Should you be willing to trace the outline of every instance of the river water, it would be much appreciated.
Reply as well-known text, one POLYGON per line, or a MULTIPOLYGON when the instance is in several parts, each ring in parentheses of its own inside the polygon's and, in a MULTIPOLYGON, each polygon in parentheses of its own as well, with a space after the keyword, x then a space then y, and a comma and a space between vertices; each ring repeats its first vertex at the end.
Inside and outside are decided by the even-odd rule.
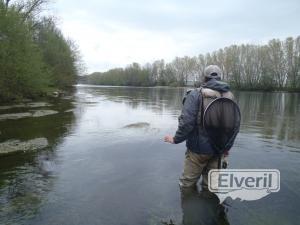
MULTIPOLYGON (((182 172, 185 149, 185 144, 174 145, 163 143, 164 134, 174 134, 177 127, 177 119, 181 109, 181 101, 186 89, 166 88, 141 88, 92 86, 78 85, 74 95, 50 102, 51 106, 44 106, 40 108, 55 110, 60 113, 42 117, 0 121, 0 143, 10 139, 28 140, 35 138, 47 138, 50 146, 42 150, 8 155, 0 157, 0 224, 69 224, 140 225, 165 224, 171 220, 175 224, 250 224, 279 225, 300 224, 300 196, 299 192, 300 182, 300 94, 288 93, 234 92, 242 114, 241 130, 230 153, 230 168, 260 169, 267 168, 278 169, 281 173, 281 190, 256 201, 229 200, 225 208, 225 215, 220 219, 218 206, 213 199, 198 196, 189 202, 181 195, 178 185, 178 178, 182 172)), ((2 109, 1 113, 22 112, 27 109, 17 107, 10 109, 2 109)))

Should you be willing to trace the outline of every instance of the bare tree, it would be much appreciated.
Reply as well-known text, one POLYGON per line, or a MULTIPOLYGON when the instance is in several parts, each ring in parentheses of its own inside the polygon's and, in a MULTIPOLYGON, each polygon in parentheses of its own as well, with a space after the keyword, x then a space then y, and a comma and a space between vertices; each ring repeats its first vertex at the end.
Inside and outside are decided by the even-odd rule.
POLYGON ((7 10, 9 6, 13 7, 20 13, 21 13, 24 19, 23 18, 24 21, 30 18, 35 17, 43 11, 43 6, 44 6, 49 3, 49 0, 17 0, 13 1, 9 0, 3 0, 3 1, 7 10))

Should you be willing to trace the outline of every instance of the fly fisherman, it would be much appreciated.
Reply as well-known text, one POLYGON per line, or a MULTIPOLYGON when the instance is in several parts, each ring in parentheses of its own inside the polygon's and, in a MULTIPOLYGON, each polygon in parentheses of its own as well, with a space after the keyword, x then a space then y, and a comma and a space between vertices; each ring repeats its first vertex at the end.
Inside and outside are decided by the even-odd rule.
MULTIPOLYGON (((229 86, 227 83, 220 81, 222 76, 222 71, 217 65, 208 65, 204 71, 204 84, 202 84, 200 89, 195 89, 187 92, 186 96, 183 101, 183 108, 178 120, 179 121, 178 128, 174 137, 170 135, 165 136, 164 141, 169 143, 176 144, 186 141, 186 145, 187 149, 185 155, 184 169, 179 183, 180 187, 183 188, 195 187, 202 174, 202 190, 208 190, 208 173, 210 169, 218 169, 218 164, 219 156, 210 141, 206 133, 203 128, 202 121, 202 115, 206 108, 212 100, 222 96, 233 100, 233 95, 229 90, 229 86)), ((229 148, 228 148, 223 155, 224 157, 228 155, 228 151, 234 142, 228 144, 229 148)))

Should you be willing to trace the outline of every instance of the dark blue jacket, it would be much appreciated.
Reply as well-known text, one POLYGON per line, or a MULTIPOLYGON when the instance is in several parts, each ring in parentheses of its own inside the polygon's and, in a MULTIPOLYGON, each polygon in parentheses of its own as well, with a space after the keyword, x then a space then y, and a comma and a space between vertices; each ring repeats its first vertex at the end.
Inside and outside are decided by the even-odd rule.
MULTIPOLYGON (((174 143, 177 144, 182 142, 186 140, 186 144, 187 148, 193 152, 201 154, 216 154, 216 153, 212 146, 209 142, 208 138, 204 131, 197 125, 197 119, 199 111, 200 105, 202 105, 202 96, 199 90, 195 89, 189 92, 188 92, 185 98, 181 114, 178 119, 178 128, 174 137, 174 143)), ((229 87, 226 83, 214 80, 211 80, 201 86, 212 89, 220 92, 224 92, 229 91, 229 87)))

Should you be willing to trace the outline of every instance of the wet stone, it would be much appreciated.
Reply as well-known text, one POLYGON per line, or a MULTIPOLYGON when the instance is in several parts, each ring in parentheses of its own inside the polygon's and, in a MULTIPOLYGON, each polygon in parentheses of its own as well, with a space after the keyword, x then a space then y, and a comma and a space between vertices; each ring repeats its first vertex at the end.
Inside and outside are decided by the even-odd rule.
POLYGON ((28 112, 24 112, 26 113, 16 113, 4 114, 0 114, 0 121, 2 120, 6 120, 10 119, 13 120, 25 118, 33 116, 32 115, 32 113, 28 112))
POLYGON ((26 141, 14 140, 10 140, 0 143, 0 155, 3 154, 13 153, 16 152, 21 151, 25 152, 24 151, 36 150, 44 148, 48 146, 48 140, 45 138, 37 138, 26 141))
POLYGON ((58 113, 58 111, 50 110, 33 110, 29 112, 19 113, 1 114, 0 115, 0 121, 3 120, 15 120, 24 118, 33 117, 41 117, 56 114, 58 113))
POLYGON ((49 110, 36 110, 35 112, 34 110, 32 116, 35 117, 39 117, 51 115, 59 113, 57 112, 59 111, 49 110))
POLYGON ((150 126, 150 124, 146 122, 139 122, 137 123, 128 124, 128 125, 121 127, 124 128, 149 128, 150 126))
POLYGON ((53 106, 52 104, 45 102, 31 102, 29 103, 25 103, 27 104, 22 103, 13 105, 1 106, 0 105, 0 110, 3 110, 15 108, 31 108, 46 107, 53 106))

